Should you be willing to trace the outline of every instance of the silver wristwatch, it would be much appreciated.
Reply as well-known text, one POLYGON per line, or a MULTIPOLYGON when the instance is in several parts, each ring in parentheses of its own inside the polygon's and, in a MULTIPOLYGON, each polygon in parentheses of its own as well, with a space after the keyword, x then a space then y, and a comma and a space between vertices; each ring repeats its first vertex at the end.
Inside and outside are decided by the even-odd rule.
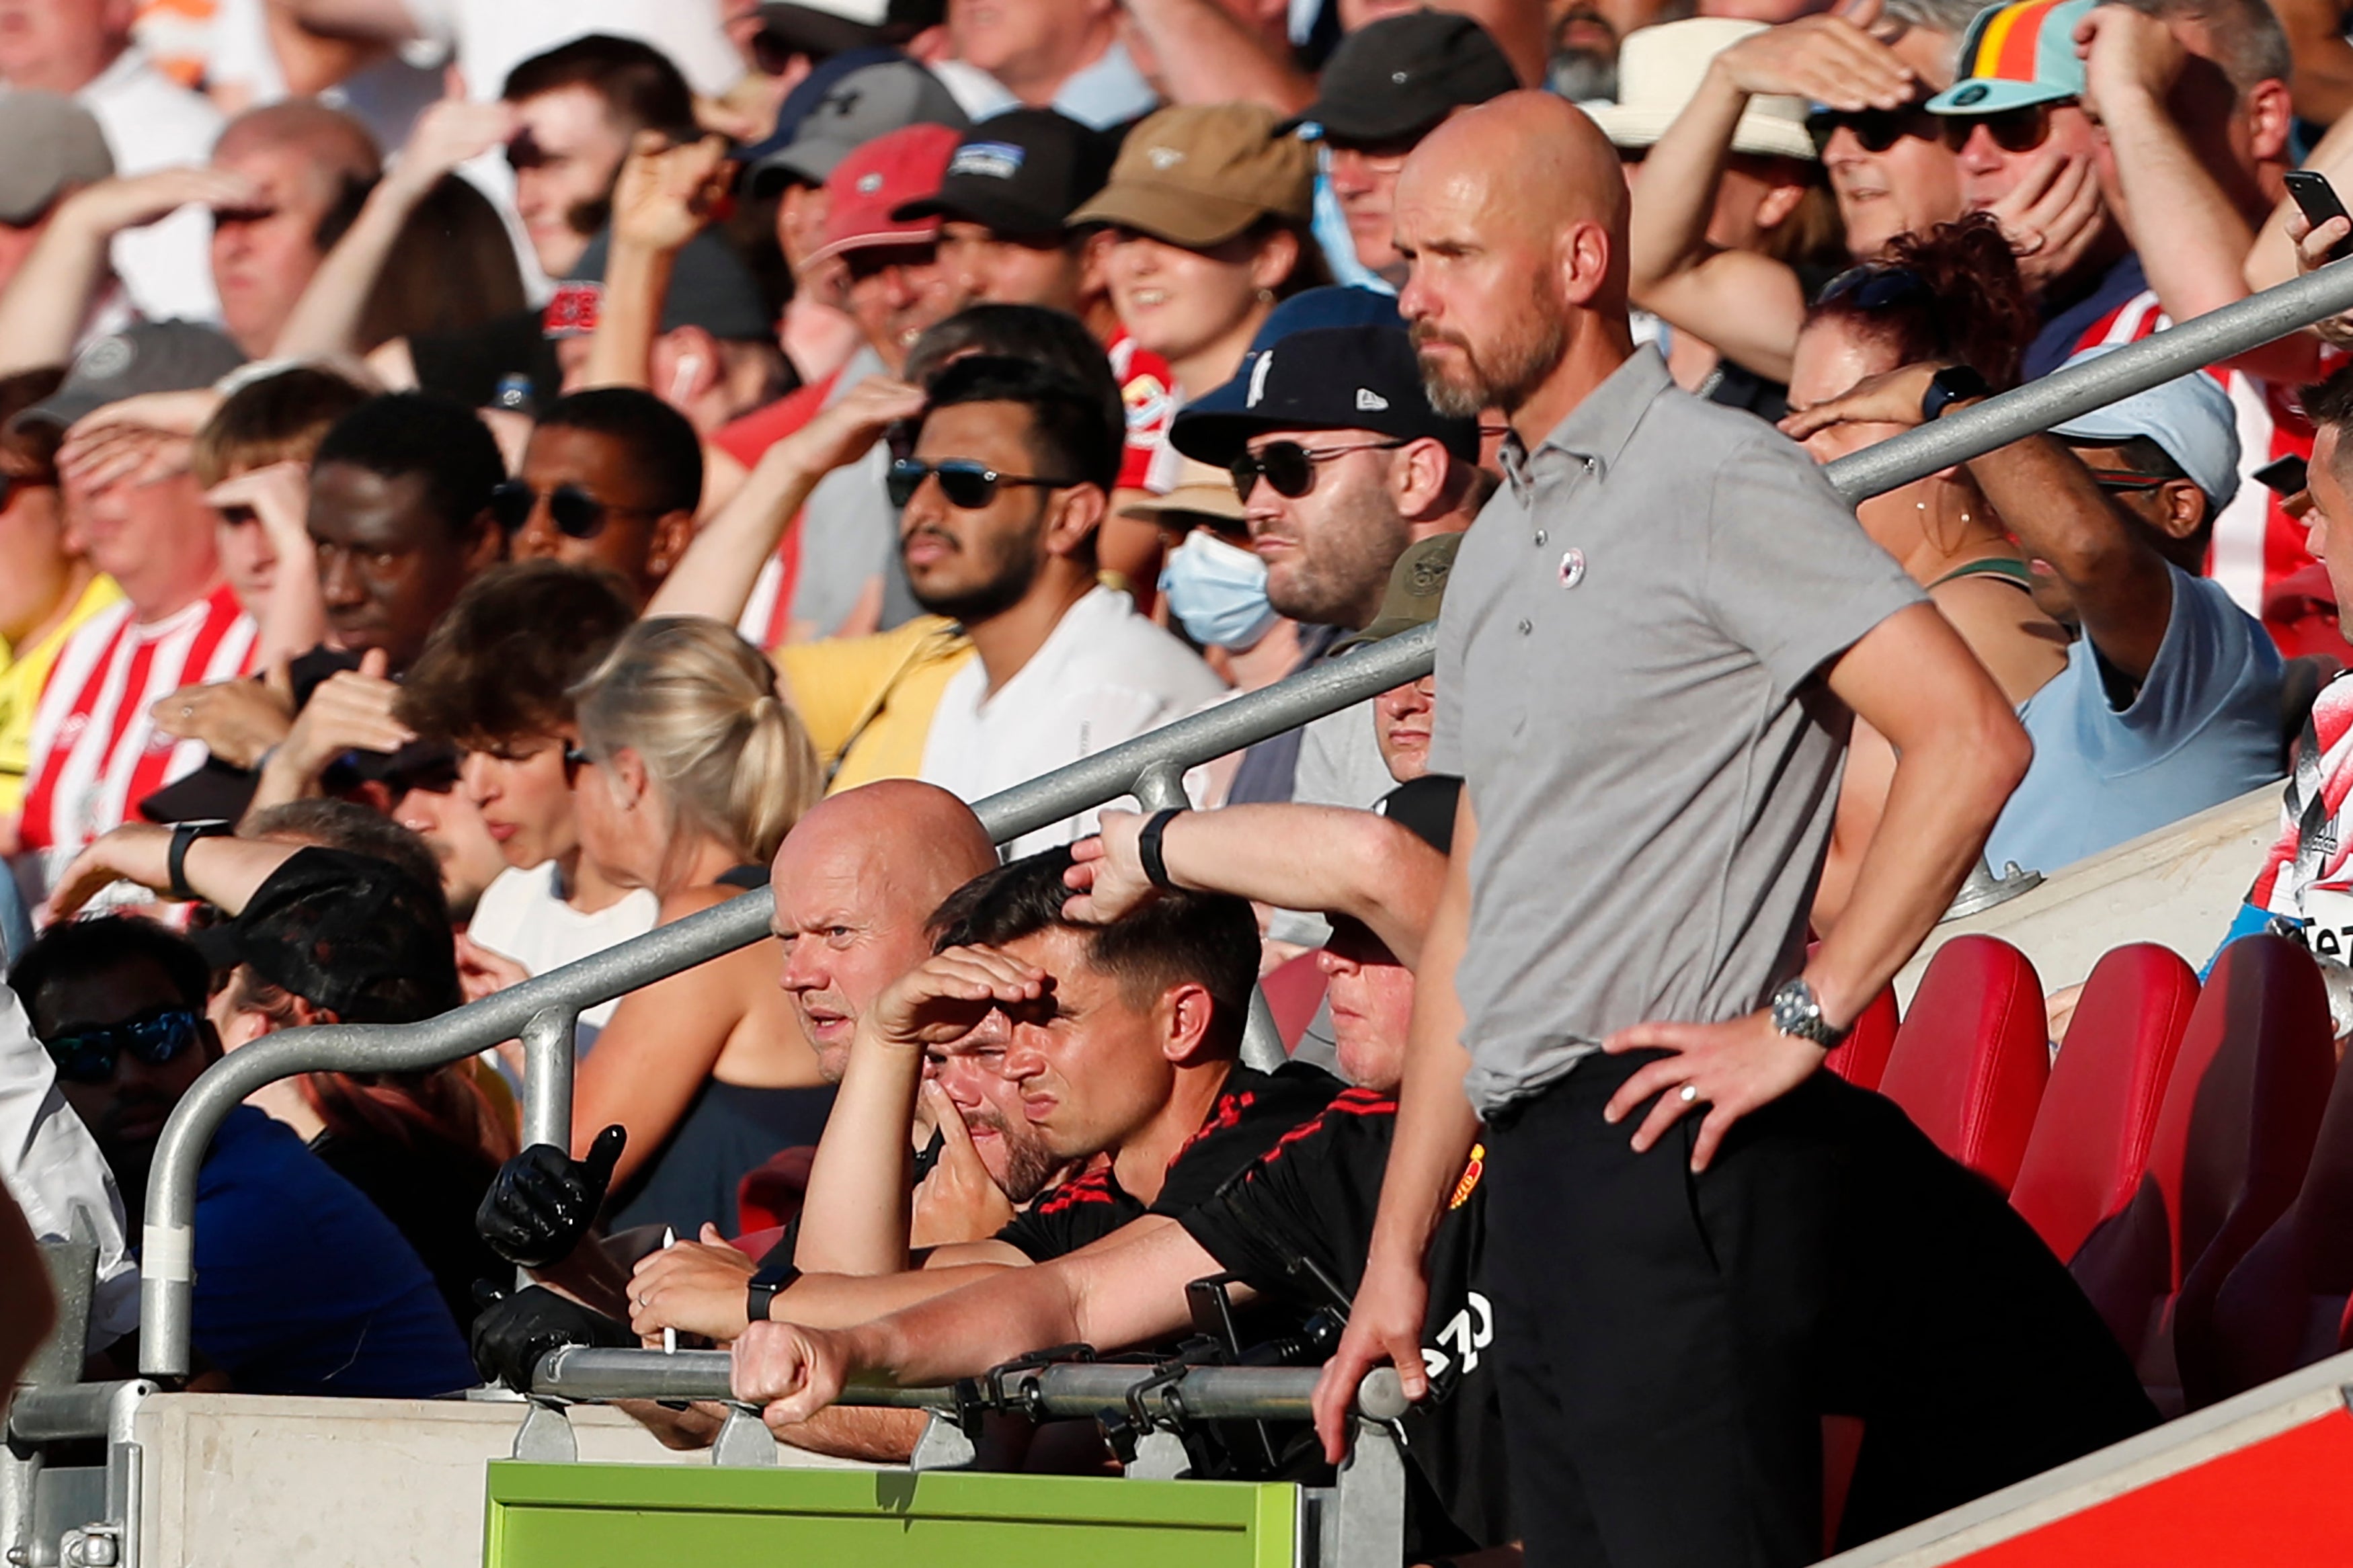
POLYGON ((1772 1024, 1778 1032, 1809 1041, 1826 1049, 1837 1047, 1850 1031, 1831 1026, 1827 1020, 1818 999, 1803 976, 1790 978, 1773 994, 1769 1003, 1772 1024))

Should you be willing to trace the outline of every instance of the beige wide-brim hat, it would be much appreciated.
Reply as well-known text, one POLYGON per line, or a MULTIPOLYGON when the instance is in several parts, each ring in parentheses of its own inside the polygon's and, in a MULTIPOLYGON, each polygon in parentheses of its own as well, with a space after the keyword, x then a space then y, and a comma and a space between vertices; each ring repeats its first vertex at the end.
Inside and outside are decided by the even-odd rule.
MULTIPOLYGON (((1700 17, 1640 28, 1624 38, 1619 60, 1620 101, 1582 105, 1616 147, 1646 148, 1657 142, 1696 93, 1713 58, 1725 48, 1765 28, 1763 24, 1734 18, 1700 17)), ((1807 103, 1798 96, 1753 96, 1736 125, 1731 149, 1737 153, 1816 161, 1818 154, 1806 126, 1807 103)))
POLYGON ((1176 530, 1208 525, 1222 532, 1246 531, 1246 514, 1229 473, 1225 470, 1195 459, 1185 458, 1174 487, 1165 494, 1122 508, 1119 515, 1176 530))

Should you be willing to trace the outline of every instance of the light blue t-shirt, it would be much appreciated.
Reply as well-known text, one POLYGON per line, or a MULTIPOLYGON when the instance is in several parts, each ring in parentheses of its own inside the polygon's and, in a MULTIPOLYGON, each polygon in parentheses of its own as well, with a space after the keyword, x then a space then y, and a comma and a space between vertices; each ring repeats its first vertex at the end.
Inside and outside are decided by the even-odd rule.
POLYGON ((1986 856, 1997 871, 2010 860, 2030 870, 2051 872, 2282 777, 2281 657, 2260 624, 2234 605, 2219 584, 2172 568, 2173 609, 2155 662, 2133 703, 2119 711, 2109 703, 2089 637, 2077 639, 2065 668, 2022 704, 2019 714, 2036 748, 2031 765, 1992 830, 1986 856))

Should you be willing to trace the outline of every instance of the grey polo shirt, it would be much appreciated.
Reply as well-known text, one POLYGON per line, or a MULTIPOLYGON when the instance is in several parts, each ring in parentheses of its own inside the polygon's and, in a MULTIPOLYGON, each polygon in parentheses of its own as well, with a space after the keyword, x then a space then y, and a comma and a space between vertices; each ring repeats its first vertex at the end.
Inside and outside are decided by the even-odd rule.
POLYGON ((1800 963, 1808 912, 1830 830, 1851 715, 1816 678, 1826 662, 1923 594, 1863 531, 1801 449, 1751 416, 1713 405, 1673 387, 1658 355, 1640 349, 1530 453, 1506 445, 1507 479, 1468 532, 1450 578, 1440 623, 1431 770, 1464 774, 1478 826, 1469 942, 1456 978, 1472 1056, 1469 1098, 1489 1114, 1557 1080, 1612 1030, 1646 1021, 1715 1022, 1753 1011, 1800 963))

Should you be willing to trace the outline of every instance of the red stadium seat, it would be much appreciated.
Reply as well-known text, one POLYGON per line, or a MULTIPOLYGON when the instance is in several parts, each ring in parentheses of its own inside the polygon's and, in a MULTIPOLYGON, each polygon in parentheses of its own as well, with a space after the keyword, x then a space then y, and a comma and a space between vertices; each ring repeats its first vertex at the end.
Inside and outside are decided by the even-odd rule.
POLYGON ((1876 1090, 1880 1084, 1898 1032, 1899 1016, 1895 994, 1892 987, 1884 988, 1856 1020, 1846 1039, 1829 1053, 1824 1065, 1827 1069, 1857 1088, 1876 1090))
POLYGON ((2177 953, 2158 944, 2141 943, 2117 948, 2101 958, 2087 981, 2052 1071, 2010 1200, 2063 1260, 2072 1259, 2092 1231, 2130 1202, 2142 1173, 2168 1080, 2200 988, 2195 973, 2177 953))
POLYGON ((2353 1069, 2340 1064, 2302 1186, 2289 1207, 2226 1276, 2213 1307, 2214 1363, 2219 1372, 2218 1397, 2241 1392, 2337 1352, 2353 1288, 2353 1069))
POLYGON ((1945 1152, 2007 1192, 2016 1177, 2049 1070, 2047 1019, 2041 984, 2030 962, 2013 947, 1990 936, 1970 934, 1953 938, 1933 958, 1899 1031, 1879 1086, 1945 1152))
POLYGON ((1294 1051, 1322 1005, 1328 979, 1316 965, 1317 952, 1311 951, 1285 962, 1261 978, 1261 984, 1286 1051, 1294 1051))
POLYGON ((2168 1415, 2211 1401, 2224 1381, 2214 1353, 2211 1308, 2223 1279, 2297 1195, 2336 1069, 2327 998, 2318 972, 2303 949, 2281 938, 2255 934, 2225 948, 2192 1011, 2166 1089, 2144 1170, 2130 1203, 2091 1233, 2071 1261, 2070 1268, 2140 1369, 2143 1383, 2168 1415))

